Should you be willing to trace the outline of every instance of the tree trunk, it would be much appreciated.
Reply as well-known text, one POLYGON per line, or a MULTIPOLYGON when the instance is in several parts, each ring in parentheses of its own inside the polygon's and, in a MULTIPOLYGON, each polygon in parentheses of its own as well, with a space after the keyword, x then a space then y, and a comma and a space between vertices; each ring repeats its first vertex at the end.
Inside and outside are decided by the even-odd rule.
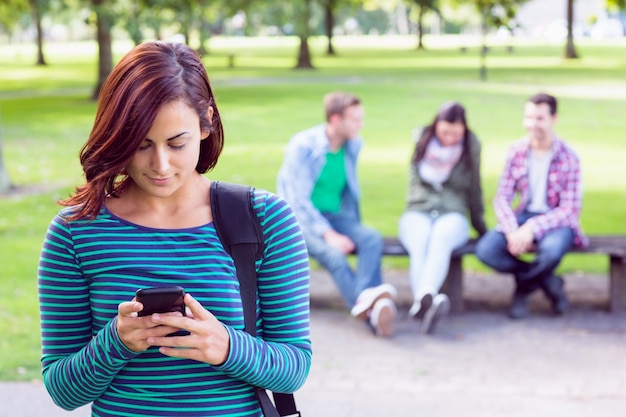
POLYGON ((311 15, 311 0, 304 0, 304 2, 301 15, 299 17, 299 24, 297 27, 299 34, 300 43, 299 47, 297 64, 295 68, 298 69, 308 69, 313 68, 308 42, 310 32, 309 23, 311 15))
POLYGON ((302 35, 300 37, 300 42, 298 58, 296 69, 309 69, 313 68, 308 43, 308 36, 302 35))
MULTIPOLYGON (((199 42, 198 53, 202 56, 207 55, 209 51, 207 45, 211 36, 211 25, 207 22, 205 14, 201 12, 199 16, 199 32, 198 30, 199 42)), ((203 10, 206 7, 203 1, 201 1, 200 5, 203 10)))
POLYGON ((573 32, 574 10, 574 0, 567 0, 567 40, 565 54, 565 58, 569 59, 578 58, 579 56, 576 51, 573 38, 573 32))
POLYGON ((37 48, 37 56, 36 65, 41 66, 47 65, 43 54, 43 33, 41 21, 41 12, 38 0, 30 0, 31 10, 32 8, 33 19, 35 23, 36 28, 37 48))
POLYGON ((487 21, 488 11, 486 5, 482 11, 482 45, 480 51, 480 69, 479 76, 481 81, 486 81, 487 77, 486 55, 488 51, 487 40, 488 26, 487 21))
POLYGON ((327 55, 332 55, 332 56, 336 55, 333 46, 332 42, 334 23, 334 15, 333 13, 334 1, 328 1, 325 6, 326 33, 328 42, 327 49, 327 55))
POLYGON ((420 7, 418 17, 417 27, 418 31, 418 42, 417 49, 424 49, 423 40, 423 21, 424 9, 421 5, 420 7))
POLYGON ((98 73, 98 81, 93 93, 92 97, 95 101, 98 97, 101 89, 106 79, 113 69, 112 47, 111 24, 111 16, 108 14, 103 5, 106 0, 93 0, 93 5, 95 9, 97 17, 97 41, 99 50, 98 73))
POLYGON ((10 180, 8 172, 4 163, 3 151, 2 146, 1 127, 0 123, 0 195, 5 194, 13 188, 14 188, 10 180))

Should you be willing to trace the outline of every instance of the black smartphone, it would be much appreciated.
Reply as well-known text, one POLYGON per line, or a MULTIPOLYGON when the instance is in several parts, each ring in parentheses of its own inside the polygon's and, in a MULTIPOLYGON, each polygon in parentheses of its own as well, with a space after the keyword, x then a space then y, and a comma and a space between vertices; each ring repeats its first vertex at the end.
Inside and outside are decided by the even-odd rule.
POLYGON ((171 286, 167 287, 156 287, 140 289, 136 290, 136 301, 143 303, 143 310, 138 313, 139 316, 146 316, 155 313, 180 312, 184 317, 185 313, 184 297, 185 293, 183 288, 179 286, 171 286))

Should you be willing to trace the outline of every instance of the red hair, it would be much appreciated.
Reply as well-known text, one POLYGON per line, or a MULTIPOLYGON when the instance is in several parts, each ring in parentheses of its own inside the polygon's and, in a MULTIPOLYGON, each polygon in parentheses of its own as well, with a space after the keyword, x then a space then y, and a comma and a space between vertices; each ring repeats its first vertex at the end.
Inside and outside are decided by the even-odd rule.
POLYGON ((209 138, 201 141, 200 154, 195 170, 203 175, 214 167, 223 148, 224 140, 223 128, 206 70, 197 54, 185 44, 156 41, 140 44, 123 57, 105 81, 99 96, 95 122, 88 139, 79 153, 86 183, 78 187, 73 195, 58 203, 65 206, 79 206, 71 218, 94 218, 102 208, 107 195, 115 195, 124 190, 130 180, 124 170, 148 133, 161 106, 171 102, 181 100, 196 111, 200 119, 200 128, 210 130, 209 138), (212 121, 207 117, 209 105, 213 107, 212 121))

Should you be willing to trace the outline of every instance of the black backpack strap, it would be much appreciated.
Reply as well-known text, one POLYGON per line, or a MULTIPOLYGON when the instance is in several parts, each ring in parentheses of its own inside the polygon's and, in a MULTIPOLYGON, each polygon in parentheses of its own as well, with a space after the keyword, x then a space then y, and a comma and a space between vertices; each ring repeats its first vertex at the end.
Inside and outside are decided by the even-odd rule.
MULTIPOLYGON (((255 266, 255 261, 263 256, 264 242, 261 226, 252 206, 252 187, 236 184, 212 181, 210 192, 210 202, 214 224, 219 238, 226 250, 233 258, 240 287, 244 317, 245 331, 256 337, 256 318, 257 276, 255 266)), ((273 393, 275 406, 271 401, 265 389, 255 387, 255 392, 265 417, 276 417, 294 415, 301 416, 297 410, 293 394, 273 393)))
POLYGON ((289 416, 294 415, 300 417, 301 413, 297 409, 295 402, 294 394, 288 393, 284 393, 272 392, 274 403, 278 411, 280 416, 289 416))
POLYGON ((262 258, 264 243, 261 227, 252 206, 252 187, 236 184, 213 181, 211 185, 211 192, 210 199, 214 225, 221 242, 234 261, 237 277, 240 283, 241 296, 244 313, 245 331, 252 335, 256 336, 256 302, 257 276, 255 268, 255 260, 262 258))
POLYGON ((253 188, 249 186, 216 181, 212 181, 211 186, 210 202, 215 226, 219 237, 228 252, 232 255, 232 246, 238 244, 253 244, 255 248, 254 256, 256 260, 263 258, 264 242, 262 228, 252 205, 253 188))

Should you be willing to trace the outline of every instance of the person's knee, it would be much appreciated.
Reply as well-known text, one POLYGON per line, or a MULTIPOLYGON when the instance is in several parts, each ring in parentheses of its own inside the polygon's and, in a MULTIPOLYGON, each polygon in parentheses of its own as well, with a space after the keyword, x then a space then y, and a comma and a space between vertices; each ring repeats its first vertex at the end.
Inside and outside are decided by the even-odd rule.
POLYGON ((384 243, 382 236, 380 232, 374 229, 365 227, 359 238, 359 242, 354 242, 357 246, 357 252, 361 247, 361 250, 376 251, 382 253, 384 243))
POLYGON ((325 251, 318 253, 313 257, 323 266, 330 271, 334 271, 345 267, 348 262, 345 254, 340 251, 333 248, 329 246, 325 251))
POLYGON ((538 255, 547 261, 556 262, 560 262, 560 261, 571 247, 573 243, 573 233, 571 233, 570 229, 561 229, 545 237, 538 243, 538 255))
POLYGON ((475 248, 475 255, 480 261, 485 262, 490 258, 491 248, 490 242, 488 241, 489 237, 489 234, 485 234, 484 236, 477 241, 475 248))
POLYGON ((478 240, 475 249, 475 256, 482 262, 493 267, 497 260, 507 252, 506 245, 506 240, 500 232, 494 230, 490 230, 478 240))
POLYGON ((538 249, 536 257, 536 261, 539 263, 549 265, 555 267, 560 263, 562 259, 565 255, 566 251, 558 247, 543 246, 538 249))
POLYGON ((378 247, 382 248, 383 244, 383 238, 381 234, 378 230, 373 229, 369 229, 369 236, 367 240, 373 245, 375 245, 378 247))

